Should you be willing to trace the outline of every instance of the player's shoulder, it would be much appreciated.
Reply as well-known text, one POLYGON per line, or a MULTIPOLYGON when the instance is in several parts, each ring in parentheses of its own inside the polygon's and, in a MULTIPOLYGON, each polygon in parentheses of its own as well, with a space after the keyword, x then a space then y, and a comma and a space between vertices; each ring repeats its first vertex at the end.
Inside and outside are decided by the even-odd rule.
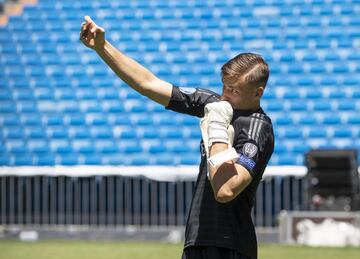
POLYGON ((268 138, 265 136, 273 135, 273 129, 272 122, 269 116, 267 116, 265 112, 260 108, 260 109, 256 111, 242 116, 237 116, 239 117, 235 119, 234 124, 235 128, 238 128, 239 131, 243 131, 249 140, 250 139, 257 141, 260 139, 258 138, 264 139, 268 138))

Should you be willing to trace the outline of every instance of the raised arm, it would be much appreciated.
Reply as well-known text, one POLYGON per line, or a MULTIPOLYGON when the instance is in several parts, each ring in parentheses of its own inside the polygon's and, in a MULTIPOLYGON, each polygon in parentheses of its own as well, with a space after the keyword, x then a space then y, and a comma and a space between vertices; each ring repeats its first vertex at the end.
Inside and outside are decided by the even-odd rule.
POLYGON ((121 52, 105 39, 105 30, 97 25, 89 16, 85 16, 85 21, 82 25, 80 35, 80 39, 84 45, 96 51, 97 53, 110 68, 126 83, 141 94, 148 97, 158 103, 167 106, 170 100, 172 91, 172 84, 160 79, 147 69, 131 58, 121 52))

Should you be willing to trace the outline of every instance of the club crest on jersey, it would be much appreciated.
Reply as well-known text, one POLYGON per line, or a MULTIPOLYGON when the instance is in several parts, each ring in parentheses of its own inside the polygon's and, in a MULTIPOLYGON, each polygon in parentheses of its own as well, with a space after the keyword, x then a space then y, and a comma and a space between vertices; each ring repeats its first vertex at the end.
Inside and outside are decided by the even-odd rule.
POLYGON ((193 94, 196 90, 196 88, 186 87, 179 87, 179 89, 182 93, 187 94, 193 94))
POLYGON ((244 155, 248 157, 249 158, 251 158, 255 156, 257 152, 257 150, 258 150, 256 145, 252 143, 246 143, 243 147, 242 151, 244 155))

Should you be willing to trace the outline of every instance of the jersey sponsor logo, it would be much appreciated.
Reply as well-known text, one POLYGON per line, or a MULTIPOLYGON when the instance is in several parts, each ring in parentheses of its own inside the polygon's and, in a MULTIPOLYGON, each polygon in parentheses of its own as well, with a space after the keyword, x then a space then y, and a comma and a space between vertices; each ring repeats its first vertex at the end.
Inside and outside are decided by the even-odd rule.
POLYGON ((196 90, 196 88, 184 87, 179 87, 179 89, 182 93, 187 94, 193 94, 196 90))
POLYGON ((252 143, 246 143, 243 147, 242 151, 244 155, 248 157, 249 158, 251 158, 255 156, 257 152, 257 150, 258 150, 256 145, 252 143))
POLYGON ((244 165, 251 169, 253 169, 255 167, 256 163, 251 159, 242 154, 241 153, 237 162, 240 164, 244 165))

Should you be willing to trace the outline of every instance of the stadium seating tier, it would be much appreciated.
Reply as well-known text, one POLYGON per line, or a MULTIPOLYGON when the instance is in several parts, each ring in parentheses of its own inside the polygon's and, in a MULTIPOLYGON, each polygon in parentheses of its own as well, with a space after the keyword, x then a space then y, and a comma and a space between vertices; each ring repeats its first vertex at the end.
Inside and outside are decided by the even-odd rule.
POLYGON ((273 120, 277 141, 271 165, 304 165, 303 154, 312 148, 327 147, 359 149, 360 99, 360 43, 360 6, 357 0, 341 1, 312 0, 304 2, 299 0, 247 1, 148 1, 144 0, 128 1, 100 0, 78 1, 66 0, 62 1, 41 0, 35 5, 26 7, 22 15, 11 17, 8 24, 0 29, 0 165, 75 165, 79 164, 124 165, 193 165, 199 163, 198 146, 201 136, 198 125, 198 119, 172 113, 132 91, 107 68, 96 54, 83 46, 78 40, 78 31, 84 15, 90 15, 106 29, 109 40, 162 78, 180 86, 203 87, 221 93, 220 66, 239 52, 252 51, 262 54, 270 65, 271 75, 263 100, 263 107, 273 120))

